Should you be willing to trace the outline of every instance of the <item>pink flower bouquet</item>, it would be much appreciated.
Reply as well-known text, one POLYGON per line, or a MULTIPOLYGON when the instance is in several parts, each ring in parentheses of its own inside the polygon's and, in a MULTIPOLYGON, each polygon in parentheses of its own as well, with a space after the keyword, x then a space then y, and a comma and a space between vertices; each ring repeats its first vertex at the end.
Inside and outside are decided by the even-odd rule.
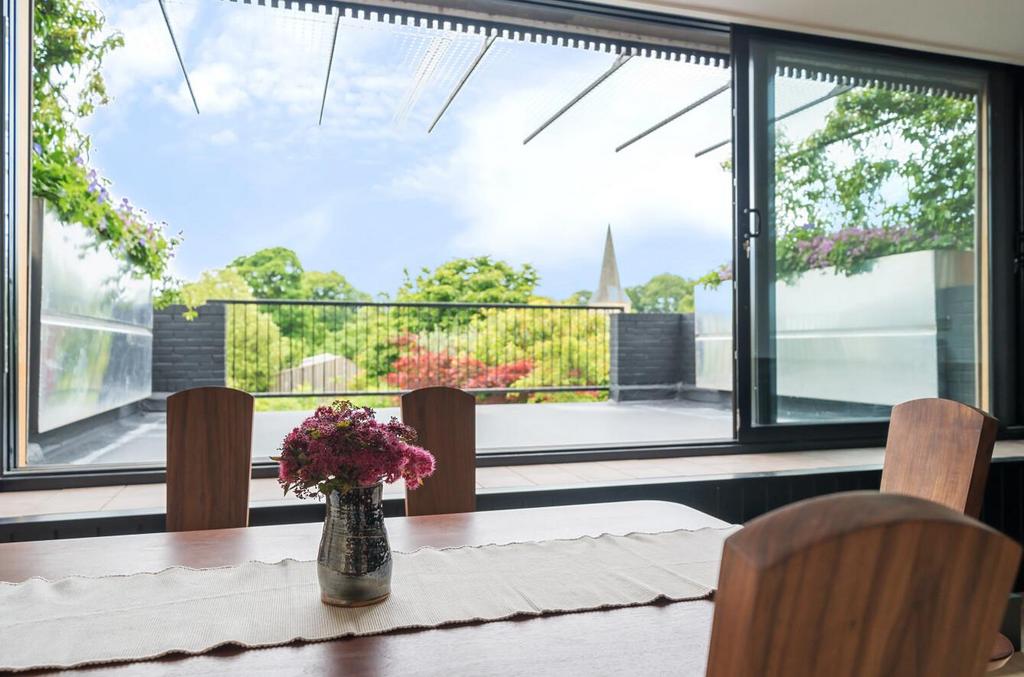
POLYGON ((372 486, 381 481, 391 483, 403 478, 409 490, 417 488, 435 470, 435 459, 427 450, 414 445, 417 431, 393 418, 387 424, 375 420, 373 410, 367 407, 355 407, 348 401, 336 401, 330 406, 319 406, 312 415, 284 438, 279 456, 272 458, 279 462, 279 481, 285 492, 292 491, 301 498, 312 497, 319 493, 328 496, 334 491, 344 494, 352 489, 372 486))

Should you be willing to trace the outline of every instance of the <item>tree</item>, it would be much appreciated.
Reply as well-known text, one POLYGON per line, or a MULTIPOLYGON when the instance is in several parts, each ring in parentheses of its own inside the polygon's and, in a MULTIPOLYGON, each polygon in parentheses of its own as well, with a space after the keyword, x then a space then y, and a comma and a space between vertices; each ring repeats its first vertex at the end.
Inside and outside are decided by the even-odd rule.
MULTIPOLYGON (((397 300, 405 302, 452 303, 525 303, 530 300, 539 279, 537 272, 531 265, 525 264, 518 269, 503 261, 494 261, 488 256, 452 259, 433 270, 424 267, 414 281, 405 271, 405 279, 397 294, 397 300)), ((394 308, 397 322, 415 332, 441 327, 449 329, 467 324, 480 314, 479 309, 454 309, 410 308, 394 308)))
POLYGON ((227 386, 253 393, 270 392, 278 389, 276 385, 280 371, 299 362, 305 356, 300 352, 294 351, 292 343, 279 327, 273 313, 264 311, 261 306, 246 304, 232 304, 227 307, 225 347, 228 368, 226 374, 227 386))
MULTIPOLYGON (((775 212, 776 278, 787 282, 809 269, 830 267, 849 276, 867 269, 876 257, 928 249, 973 250, 974 246, 976 171, 977 104, 972 97, 893 91, 877 87, 866 87, 840 94, 820 127, 796 143, 778 130, 775 142, 775 212)), ((702 284, 713 286, 732 276, 713 272, 701 278, 702 284)))
POLYGON ((439 266, 433 271, 425 267, 413 281, 406 270, 404 281, 398 292, 398 301, 426 302, 511 303, 527 303, 539 281, 538 272, 529 264, 525 264, 518 269, 503 261, 493 260, 488 255, 479 257, 454 259, 439 266))
POLYGON ((822 127, 795 144, 780 134, 776 141, 776 196, 777 278, 787 280, 810 268, 831 267, 846 274, 861 272, 878 256, 927 249, 971 250, 974 246, 975 201, 976 103, 968 98, 892 91, 880 88, 864 88, 838 96, 822 127))
POLYGON ((895 91, 879 88, 864 88, 837 96, 834 109, 827 114, 824 125, 796 144, 780 137, 776 150, 776 185, 777 223, 786 231, 808 223, 829 230, 852 226, 881 228, 911 226, 949 237, 949 244, 961 244, 965 237, 973 238, 975 199, 975 159, 976 105, 973 99, 895 91))
POLYGON ((593 292, 590 290, 578 290, 569 296, 565 301, 566 304, 571 305, 585 305, 589 304, 593 296, 593 292))
POLYGON ((223 269, 203 272, 197 281, 185 284, 175 291, 168 291, 167 303, 178 303, 186 306, 185 319, 194 319, 197 315, 197 309, 211 300, 244 300, 253 298, 252 292, 242 277, 235 271, 231 269, 223 269))
MULTIPOLYGON (((228 371, 226 375, 228 386, 252 392, 267 392, 274 389, 277 373, 282 367, 291 366, 291 362, 302 359, 302 355, 292 356, 290 343, 282 333, 273 314, 254 304, 229 304, 227 308, 225 348, 228 371)), ((192 319, 202 312, 202 306, 211 300, 253 300, 253 295, 247 283, 235 269, 204 271, 197 281, 182 285, 176 290, 168 293, 167 302, 186 304, 185 318, 192 319)))
POLYGON ((300 298, 311 300, 367 301, 371 299, 370 295, 358 290, 349 283, 344 276, 335 271, 324 272, 316 271, 304 271, 301 276, 300 285, 300 298))
POLYGON ((256 298, 267 299, 291 299, 300 297, 304 270, 295 251, 283 247, 264 248, 250 255, 237 257, 228 267, 238 272, 246 282, 256 298))
POLYGON ((653 277, 645 284, 626 288, 626 292, 632 304, 633 310, 637 312, 656 313, 687 313, 694 312, 694 290, 695 282, 670 273, 664 273, 653 277))
POLYGON ((467 351, 485 364, 496 365, 525 361, 534 366, 532 370, 512 385, 523 388, 559 385, 604 385, 608 383, 610 358, 608 336, 611 312, 597 309, 586 311, 554 307, 545 307, 527 310, 512 308, 487 308, 474 318, 467 331, 454 332, 454 339, 467 342, 467 351))

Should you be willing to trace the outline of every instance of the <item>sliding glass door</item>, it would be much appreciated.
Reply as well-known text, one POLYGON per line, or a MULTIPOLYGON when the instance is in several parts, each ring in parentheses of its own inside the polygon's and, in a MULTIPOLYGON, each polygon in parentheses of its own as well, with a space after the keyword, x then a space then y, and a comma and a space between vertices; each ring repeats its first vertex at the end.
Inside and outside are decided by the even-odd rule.
POLYGON ((967 68, 809 44, 752 38, 738 52, 747 60, 737 84, 738 117, 736 154, 738 227, 737 282, 739 289, 740 436, 762 440, 797 424, 813 435, 836 437, 836 425, 848 425, 851 434, 877 435, 895 403, 922 397, 944 397, 979 406, 987 405, 984 260, 987 224, 984 146, 985 74, 967 68))

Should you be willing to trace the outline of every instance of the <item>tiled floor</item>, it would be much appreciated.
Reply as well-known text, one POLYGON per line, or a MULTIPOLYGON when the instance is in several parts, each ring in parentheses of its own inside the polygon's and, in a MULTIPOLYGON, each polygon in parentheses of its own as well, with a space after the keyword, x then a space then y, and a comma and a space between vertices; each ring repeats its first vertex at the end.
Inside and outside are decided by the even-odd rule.
MULTIPOLYGON (((487 467, 477 469, 477 489, 482 492, 497 491, 519 488, 594 485, 702 476, 852 467, 880 467, 883 459, 883 449, 865 449, 773 453, 698 457, 487 467)), ((0 493, 0 518, 65 513, 151 509, 164 509, 165 489, 163 483, 82 488, 46 491, 11 491, 0 493)), ((254 505, 275 501, 299 499, 284 496, 275 479, 256 479, 251 483, 250 498, 254 505)), ((1024 441, 1007 441, 996 444, 995 457, 1024 457, 1024 441)), ((385 486, 385 496, 402 496, 403 490, 400 485, 385 486)))
MULTIPOLYGON (((660 401, 546 403, 540 404, 503 404, 499 406, 479 406, 476 410, 476 433, 478 449, 482 451, 521 451, 550 448, 629 444, 657 444, 669 442, 728 439, 732 434, 733 419, 730 407, 687 400, 660 401)), ((36 464, 104 464, 162 462, 166 449, 166 417, 164 413, 146 411, 94 426, 73 436, 48 436, 46 443, 30 448, 30 457, 36 464)), ((306 410, 258 411, 254 414, 253 457, 261 461, 274 454, 284 436, 309 414, 306 410)), ((376 415, 382 420, 401 416, 397 408, 379 408, 376 415)))

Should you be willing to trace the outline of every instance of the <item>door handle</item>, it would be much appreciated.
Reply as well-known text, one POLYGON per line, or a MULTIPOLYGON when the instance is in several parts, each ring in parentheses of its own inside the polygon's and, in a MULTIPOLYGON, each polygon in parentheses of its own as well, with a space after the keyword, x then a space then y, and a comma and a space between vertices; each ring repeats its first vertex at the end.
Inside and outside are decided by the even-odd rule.
POLYGON ((761 232, 761 215, 759 210, 755 208, 744 208, 743 213, 748 216, 748 229, 746 235, 747 238, 754 238, 759 236, 761 232))

